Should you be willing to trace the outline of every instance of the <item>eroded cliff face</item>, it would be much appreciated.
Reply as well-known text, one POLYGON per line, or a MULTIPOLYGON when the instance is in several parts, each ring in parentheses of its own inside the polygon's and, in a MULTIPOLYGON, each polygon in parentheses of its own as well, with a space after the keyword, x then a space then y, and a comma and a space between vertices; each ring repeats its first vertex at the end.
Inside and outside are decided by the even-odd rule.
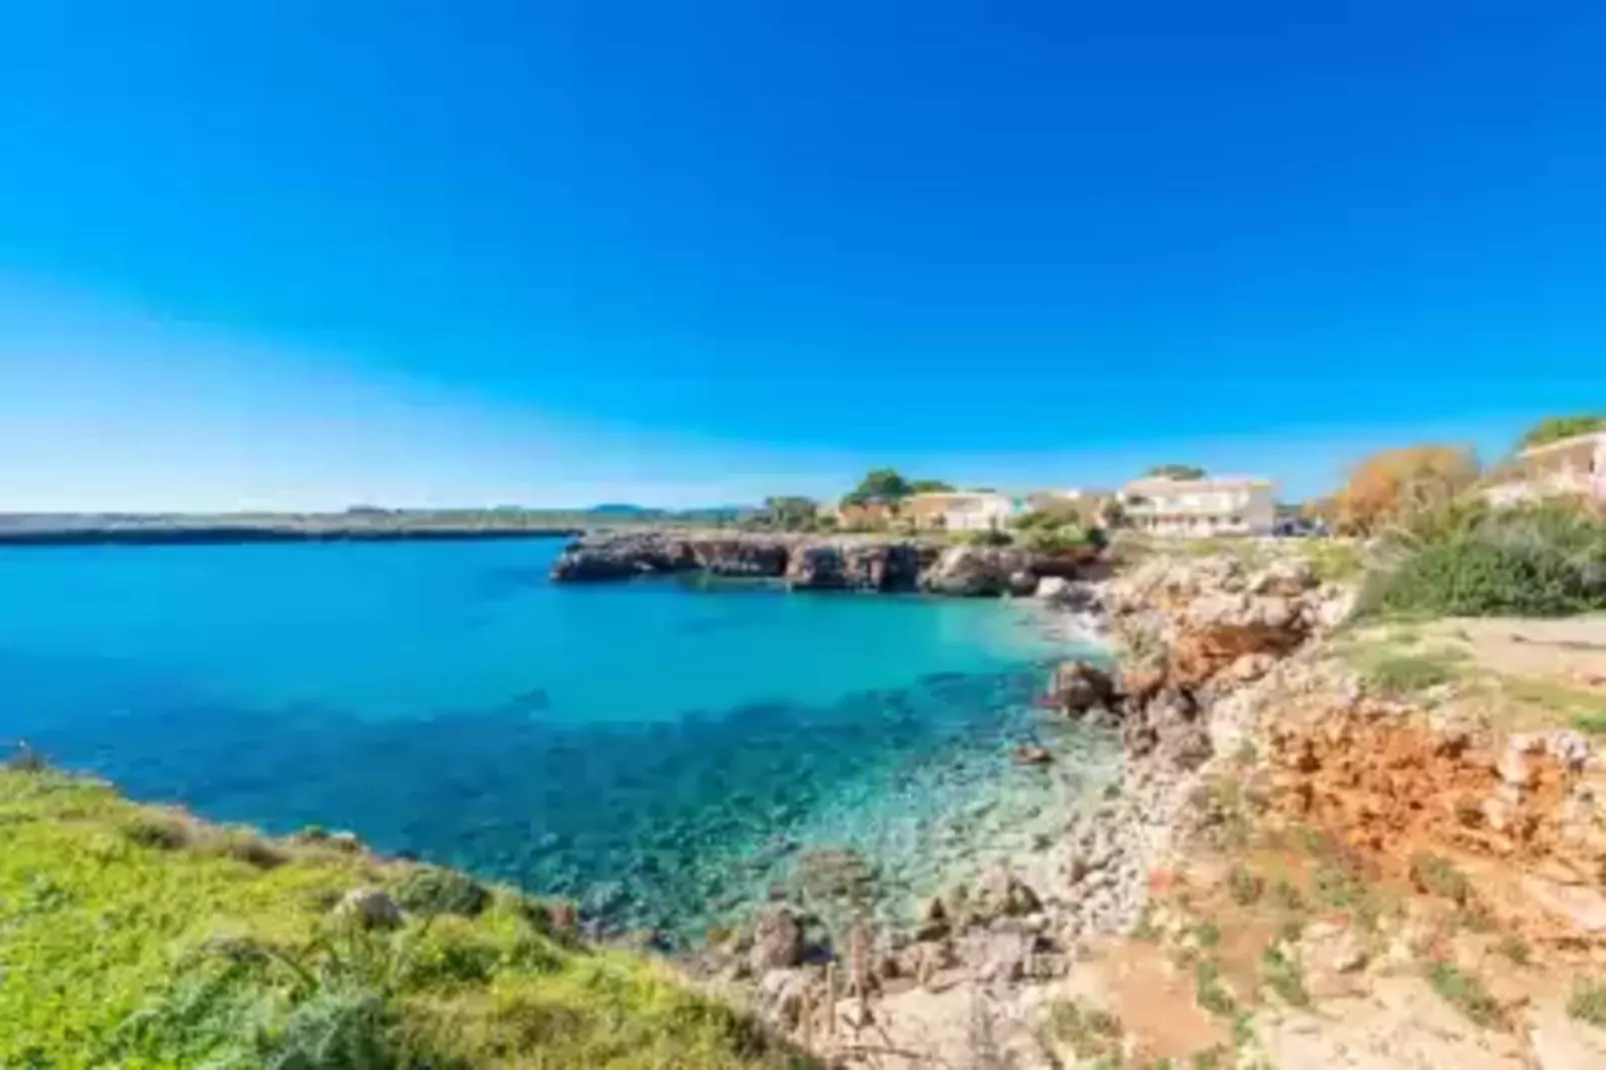
POLYGON ((590 534, 570 544, 554 565, 551 578, 560 582, 594 582, 698 570, 713 576, 783 579, 794 590, 926 591, 938 594, 972 597, 1034 594, 1042 577, 1064 578, 1096 565, 1097 550, 1044 554, 1016 547, 954 546, 931 539, 849 535, 827 536, 778 533, 682 532, 654 531, 590 534))

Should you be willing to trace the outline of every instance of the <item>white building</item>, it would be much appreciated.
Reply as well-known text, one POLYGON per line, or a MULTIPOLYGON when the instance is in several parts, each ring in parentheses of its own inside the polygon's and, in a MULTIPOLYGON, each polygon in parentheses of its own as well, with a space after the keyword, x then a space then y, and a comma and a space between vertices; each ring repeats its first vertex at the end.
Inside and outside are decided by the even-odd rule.
POLYGON ((1167 536, 1205 537, 1219 535, 1259 535, 1272 533, 1275 522, 1274 483, 1264 478, 1226 477, 1185 480, 1152 477, 1129 482, 1121 491, 1120 500, 1129 525, 1138 531, 1167 536))
POLYGON ((1485 496, 1496 505, 1506 505, 1560 495, 1577 495, 1606 503, 1606 431, 1597 431, 1560 440, 1521 451, 1515 459, 1511 475, 1484 490, 1485 496))
POLYGON ((989 491, 970 492, 931 492, 915 494, 903 500, 899 507, 900 514, 912 520, 917 528, 956 531, 981 531, 1006 529, 1014 518, 1028 511, 1028 504, 1023 497, 989 491))

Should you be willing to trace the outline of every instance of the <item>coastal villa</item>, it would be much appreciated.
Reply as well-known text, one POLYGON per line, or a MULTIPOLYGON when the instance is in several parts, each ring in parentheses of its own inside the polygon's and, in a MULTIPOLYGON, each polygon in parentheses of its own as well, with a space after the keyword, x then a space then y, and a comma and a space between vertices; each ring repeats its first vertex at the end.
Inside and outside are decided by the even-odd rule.
POLYGON ((1157 535, 1196 537, 1271 534, 1275 524, 1274 484, 1268 479, 1244 477, 1222 477, 1185 480, 1151 477, 1129 482, 1122 490, 1119 497, 1129 524, 1136 530, 1157 535))
POLYGON ((1551 442, 1521 451, 1511 463, 1509 475, 1483 490, 1485 497, 1494 505, 1510 505, 1552 496, 1577 495, 1606 504, 1606 431, 1597 431, 1551 442))
POLYGON ((1028 512, 1028 502, 1022 497, 991 491, 968 492, 933 492, 914 494, 900 504, 900 515, 911 520, 916 528, 929 530, 980 531, 1004 529, 1013 518, 1028 512))

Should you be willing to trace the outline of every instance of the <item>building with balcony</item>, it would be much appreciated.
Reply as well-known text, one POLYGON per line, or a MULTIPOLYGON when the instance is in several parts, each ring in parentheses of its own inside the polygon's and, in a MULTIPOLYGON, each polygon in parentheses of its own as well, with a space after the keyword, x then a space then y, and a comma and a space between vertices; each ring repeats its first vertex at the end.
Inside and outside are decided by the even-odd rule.
POLYGON ((1606 431, 1598 431, 1555 441, 1521 451, 1494 483, 1482 491, 1493 504, 1508 505, 1550 497, 1572 495, 1606 503, 1606 431))
POLYGON ((1274 483, 1266 478, 1225 477, 1182 480, 1151 476, 1126 484, 1119 497, 1128 525, 1141 532, 1163 536, 1206 537, 1222 535, 1271 535, 1275 525, 1274 483))
POLYGON ((931 492, 912 495, 900 502, 899 515, 910 520, 917 528, 927 530, 970 531, 1002 530, 1008 527, 1013 519, 1026 513, 1031 508, 1024 497, 990 491, 968 492, 931 492))

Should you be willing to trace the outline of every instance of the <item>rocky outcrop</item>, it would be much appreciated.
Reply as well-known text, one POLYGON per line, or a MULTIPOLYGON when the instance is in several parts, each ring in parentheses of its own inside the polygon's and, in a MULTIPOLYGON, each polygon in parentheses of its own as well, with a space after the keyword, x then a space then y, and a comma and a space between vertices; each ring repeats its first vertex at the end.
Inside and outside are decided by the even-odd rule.
POLYGON ((1036 580, 1031 570, 1032 556, 1027 550, 1014 547, 951 546, 944 549, 921 579, 921 588, 934 593, 972 597, 1017 593, 1032 594, 1036 588, 1036 580))
POLYGON ((935 554, 914 542, 833 541, 802 544, 793 550, 786 572, 786 580, 792 589, 815 590, 833 590, 908 591, 916 589, 924 560, 935 554))
POLYGON ((640 575, 688 571, 700 567, 698 555, 690 541, 654 532, 592 535, 572 542, 562 553, 554 564, 551 575, 557 581, 584 582, 624 579, 640 575))
POLYGON ((793 547, 787 540, 739 536, 722 538, 706 538, 686 541, 685 545, 689 547, 697 567, 711 576, 769 578, 784 576, 793 547))
MULTIPOLYGON (((614 581, 640 576, 695 571, 726 577, 783 579, 795 590, 925 591, 959 596, 1033 595, 1045 576, 1062 583, 1096 555, 1096 551, 1047 555, 1016 547, 949 546, 941 541, 913 537, 707 531, 648 530, 590 534, 572 542, 556 560, 550 575, 557 582, 614 581)), ((1064 590, 1067 602, 1085 607, 1088 590, 1073 584, 1064 590)))

